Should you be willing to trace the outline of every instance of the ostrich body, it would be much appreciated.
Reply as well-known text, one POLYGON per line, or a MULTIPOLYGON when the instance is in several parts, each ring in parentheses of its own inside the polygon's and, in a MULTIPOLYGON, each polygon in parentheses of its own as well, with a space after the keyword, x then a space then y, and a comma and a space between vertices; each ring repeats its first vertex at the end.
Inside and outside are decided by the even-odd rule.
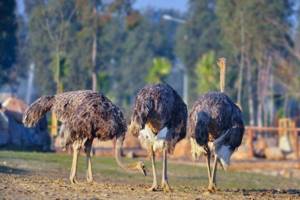
POLYGON ((92 172, 91 153, 93 138, 97 138, 100 140, 107 140, 116 139, 116 144, 115 155, 118 165, 124 169, 136 169, 140 170, 145 174, 144 166, 142 162, 138 162, 137 165, 130 167, 123 164, 120 157, 123 142, 127 128, 123 115, 120 109, 116 106, 107 98, 103 95, 99 93, 87 90, 80 91, 74 91, 62 93, 52 96, 43 96, 36 100, 25 112, 23 118, 23 123, 28 127, 34 126, 48 111, 52 110, 57 116, 58 120, 62 122, 68 134, 69 132, 66 145, 72 144, 73 150, 73 158, 70 176, 71 183, 76 183, 77 161, 80 149, 83 147, 86 155, 87 169, 87 173, 86 177, 88 182, 93 182, 92 172))
POLYGON ((153 183, 149 191, 154 191, 158 189, 156 174, 155 153, 158 149, 163 152, 163 163, 162 180, 161 185, 164 191, 166 192, 170 191, 167 174, 167 154, 172 152, 177 142, 184 138, 186 134, 187 112, 187 107, 175 90, 166 84, 157 84, 155 85, 150 85, 146 86, 140 90, 136 98, 133 113, 128 131, 135 136, 139 138, 141 144, 150 154, 152 164, 153 178, 153 183))
POLYGON ((216 191, 216 177, 217 163, 220 162, 223 168, 226 170, 229 164, 231 155, 237 147, 241 144, 244 132, 244 125, 241 110, 232 102, 230 98, 223 93, 219 92, 210 92, 201 96, 195 103, 189 116, 188 135, 191 139, 192 152, 194 157, 199 156, 203 153, 207 155, 207 164, 209 184, 208 189, 210 191, 216 191), (210 161, 211 153, 214 153, 214 160, 212 173, 210 167, 210 161))

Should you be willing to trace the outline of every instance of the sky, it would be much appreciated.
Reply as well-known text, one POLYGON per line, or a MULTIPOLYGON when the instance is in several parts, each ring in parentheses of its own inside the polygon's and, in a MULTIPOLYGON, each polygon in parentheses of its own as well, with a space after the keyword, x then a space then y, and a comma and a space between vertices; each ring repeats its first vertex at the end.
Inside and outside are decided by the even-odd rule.
POLYGON ((19 14, 23 14, 25 12, 24 8, 25 10, 24 5, 24 0, 17 0, 17 11, 19 14))
MULTIPOLYGON (((134 3, 134 8, 140 9, 141 10, 145 9, 149 7, 161 9, 172 9, 177 10, 181 12, 185 12, 187 9, 187 4, 188 0, 136 0, 135 5, 134 3)), ((17 0, 18 8, 18 12, 22 14, 24 13, 24 0, 17 0)))
POLYGON ((184 12, 187 10, 187 6, 188 0, 136 0, 135 5, 134 3, 134 8, 140 9, 142 10, 148 7, 166 9, 172 9, 184 12))

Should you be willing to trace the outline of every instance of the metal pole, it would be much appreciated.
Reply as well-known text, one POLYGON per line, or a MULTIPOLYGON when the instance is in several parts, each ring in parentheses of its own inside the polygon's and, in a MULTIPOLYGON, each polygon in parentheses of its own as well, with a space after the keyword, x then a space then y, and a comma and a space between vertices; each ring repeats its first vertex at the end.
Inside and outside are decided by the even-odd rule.
MULTIPOLYGON (((185 65, 183 68, 183 98, 184 102, 188 105, 188 82, 189 84, 188 75, 188 71, 185 65)), ((162 17, 162 19, 171 21, 176 22, 181 24, 185 24, 186 22, 186 20, 174 17, 170 15, 166 14, 165 13, 162 17)))
POLYGON ((26 103, 29 104, 31 103, 31 99, 33 87, 34 75, 34 71, 35 65, 36 64, 32 63, 31 62, 28 74, 27 90, 26 99, 26 103))
POLYGON ((188 73, 186 67, 184 67, 184 71, 183 82, 183 98, 184 102, 188 105, 188 73))

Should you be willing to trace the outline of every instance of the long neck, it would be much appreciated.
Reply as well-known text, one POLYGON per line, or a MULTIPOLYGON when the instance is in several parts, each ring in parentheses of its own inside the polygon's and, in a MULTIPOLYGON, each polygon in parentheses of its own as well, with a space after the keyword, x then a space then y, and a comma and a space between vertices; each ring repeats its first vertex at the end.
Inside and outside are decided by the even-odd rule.
POLYGON ((226 62, 225 58, 220 58, 218 62, 218 64, 220 68, 220 90, 221 92, 225 92, 225 84, 226 68, 226 62))
POLYGON ((142 161, 138 161, 138 162, 127 165, 123 164, 122 160, 121 159, 122 147, 125 135, 124 135, 117 137, 116 143, 115 156, 117 164, 123 169, 128 172, 140 171, 145 177, 147 174, 147 172, 144 163, 142 161))

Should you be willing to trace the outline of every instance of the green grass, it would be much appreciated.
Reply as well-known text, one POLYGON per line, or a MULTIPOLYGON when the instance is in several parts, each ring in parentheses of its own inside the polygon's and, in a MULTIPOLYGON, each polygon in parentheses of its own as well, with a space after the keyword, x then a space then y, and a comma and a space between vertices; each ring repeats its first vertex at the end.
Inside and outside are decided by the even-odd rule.
MULTIPOLYGON (((219 188, 224 189, 287 189, 292 188, 299 189, 300 185, 300 180, 294 179, 289 179, 281 177, 275 177, 252 173, 236 172, 231 171, 225 172, 219 169, 217 177, 219 188)), ((8 151, 0 151, 0 168, 4 161, 8 163, 12 162, 15 163, 22 163, 31 167, 30 170, 34 171, 36 167, 43 167, 43 170, 47 171, 47 168, 65 173, 67 175, 70 169, 72 156, 70 155, 50 153, 24 152, 8 151)), ((139 174, 129 174, 123 171, 116 164, 114 158, 108 157, 92 157, 93 165, 93 172, 97 179, 104 180, 111 180, 115 182, 120 182, 146 184, 150 186, 152 182, 152 177, 150 173, 148 177, 144 177, 139 174)), ((177 189, 189 187, 189 188, 194 189, 201 187, 204 188, 207 184, 207 173, 206 168, 198 166, 194 166, 183 164, 177 164, 171 163, 169 166, 169 180, 172 187, 176 187, 177 189)), ((79 177, 84 178, 85 163, 84 156, 81 156, 79 160, 78 173, 79 171, 79 177)), ((158 180, 160 180, 161 162, 158 160, 158 180)), ((145 162, 150 172, 151 170, 151 166, 149 162, 145 162)), ((126 159, 126 162, 132 162, 132 160, 126 159)))

